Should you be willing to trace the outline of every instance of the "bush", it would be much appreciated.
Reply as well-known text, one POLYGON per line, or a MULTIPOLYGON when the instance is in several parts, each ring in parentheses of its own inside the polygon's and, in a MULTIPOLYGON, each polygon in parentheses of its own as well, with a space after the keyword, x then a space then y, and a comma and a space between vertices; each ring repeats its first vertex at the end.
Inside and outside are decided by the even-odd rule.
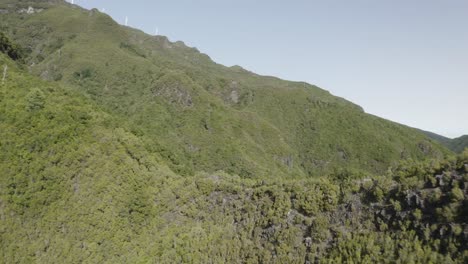
POLYGON ((454 187, 451 192, 451 198, 453 202, 460 201, 464 200, 464 194, 462 190, 458 187, 454 187))
POLYGON ((34 88, 28 93, 26 98, 27 102, 27 103, 26 107, 28 111, 36 111, 44 108, 45 104, 45 96, 43 92, 39 89, 38 88, 34 88))
POLYGON ((93 72, 92 69, 88 68, 86 68, 74 73, 74 77, 77 79, 81 80, 89 78, 93 76, 93 72))

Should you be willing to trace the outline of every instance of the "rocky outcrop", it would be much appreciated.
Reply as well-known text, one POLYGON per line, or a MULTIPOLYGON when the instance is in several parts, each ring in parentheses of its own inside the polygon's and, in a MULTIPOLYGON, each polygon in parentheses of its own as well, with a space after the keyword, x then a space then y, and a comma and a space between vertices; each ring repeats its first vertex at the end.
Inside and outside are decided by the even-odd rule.
POLYGON ((25 8, 18 10, 18 13, 22 13, 30 15, 33 14, 42 12, 45 9, 40 8, 36 8, 36 9, 33 7, 29 6, 28 8, 25 8))
POLYGON ((173 104, 177 104, 186 107, 192 107, 194 103, 193 102, 192 97, 188 91, 183 86, 179 84, 174 84, 176 85, 158 87, 153 90, 153 95, 157 97, 162 97, 166 99, 171 103, 173 104))

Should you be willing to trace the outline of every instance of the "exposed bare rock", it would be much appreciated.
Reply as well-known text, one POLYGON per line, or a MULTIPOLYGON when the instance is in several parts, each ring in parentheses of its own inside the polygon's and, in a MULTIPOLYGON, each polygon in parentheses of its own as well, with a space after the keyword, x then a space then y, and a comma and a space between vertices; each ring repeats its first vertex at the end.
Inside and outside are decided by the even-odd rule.
POLYGON ((182 83, 177 82, 170 84, 164 84, 161 86, 154 87, 152 91, 154 96, 158 97, 162 97, 166 99, 171 103, 181 105, 185 107, 192 107, 194 103, 191 95, 188 89, 182 83))
POLYGON ((29 14, 27 15, 43 12, 41 11, 45 10, 40 8, 36 9, 33 7, 29 6, 28 8, 25 8, 18 10, 18 13, 22 13, 29 14))
POLYGON ((230 95, 230 98, 232 102, 236 104, 239 103, 239 96, 238 91, 234 90, 233 90, 230 95))

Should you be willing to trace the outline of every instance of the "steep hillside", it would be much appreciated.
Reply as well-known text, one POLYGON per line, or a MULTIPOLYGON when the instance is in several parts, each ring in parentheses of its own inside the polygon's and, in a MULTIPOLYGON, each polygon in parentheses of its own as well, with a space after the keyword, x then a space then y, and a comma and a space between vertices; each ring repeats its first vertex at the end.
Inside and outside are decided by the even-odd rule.
POLYGON ((429 137, 445 146, 449 149, 457 153, 462 153, 467 147, 468 149, 468 135, 465 135, 458 138, 452 139, 445 137, 441 136, 431 132, 423 131, 423 133, 427 135, 429 137))
MULTIPOLYGON (((52 9, 40 13, 6 16, 0 20, 28 50, 21 51, 16 44, 0 34, 0 215, 0 263, 466 263, 468 259, 468 153, 444 160, 434 159, 423 162, 396 162, 401 158, 438 157, 444 150, 410 129, 365 114, 357 107, 317 88, 254 75, 238 68, 229 69, 210 62, 200 65, 199 74, 188 75, 197 65, 182 66, 181 53, 188 48, 174 46, 157 57, 134 59, 124 44, 122 53, 102 55, 106 47, 92 49, 84 33, 77 32, 57 50, 43 45, 53 41, 51 26, 67 21, 71 17, 63 16, 52 23, 48 20, 52 9), (306 177, 315 170, 296 162, 321 152, 325 155, 339 155, 343 162, 334 160, 328 169, 338 168, 326 177, 306 177), (227 83, 206 88, 199 83, 207 71, 217 76, 233 76, 227 83), (380 169, 361 162, 373 160, 376 152, 379 165, 396 164, 377 177, 361 171, 380 169), (154 70, 156 96, 144 86, 145 70, 154 70), (246 104, 233 92, 235 76, 240 91, 255 93, 246 104), (334 142, 353 147, 352 151, 335 153, 328 145, 334 142), (274 155, 286 150, 296 154, 278 161, 268 156, 271 150, 274 155), (46 27, 34 37, 25 37, 29 26, 46 27), (108 64, 111 74, 99 68, 109 60, 122 60, 122 64, 108 64), (382 134, 372 134, 368 139, 355 136, 359 133, 374 133, 377 127, 382 134), (187 151, 176 151, 190 139, 194 141, 187 151), (382 147, 369 145, 375 140, 383 140, 382 147), (35 24, 30 18, 37 22, 46 19, 52 24, 35 24), (135 76, 125 70, 135 66, 135 76), (349 155, 361 155, 358 161, 349 155), (172 67, 181 69, 167 73, 172 67), (269 175, 252 174, 263 171, 269 175), (80 50, 85 43, 88 50, 80 50), (220 150, 210 154, 211 148, 220 150), (183 93, 189 89, 190 97, 183 93)), ((44 7, 62 8, 81 21, 84 15, 92 18, 97 14, 80 9, 54 6, 60 1, 37 1, 44 7)), ((12 6, 1 6, 0 10, 16 10, 16 4, 25 3, 27 11, 31 1, 8 1, 12 6)), ((108 50, 119 51, 110 40, 108 50)), ((191 56, 203 56, 195 52, 191 56)))
POLYGON ((400 159, 422 159, 428 157, 440 157, 449 152, 416 130, 366 114, 361 108, 312 85, 256 75, 239 67, 225 67, 215 63, 207 56, 179 42, 173 43, 163 36, 149 36, 137 30, 118 25, 110 17, 95 10, 86 10, 58 1, 1 1, 2 17, 0 28, 24 48, 30 71, 46 80, 58 81, 71 86, 98 104, 105 111, 120 118, 123 126, 147 140, 146 151, 161 154, 175 172, 187 175, 200 171, 212 172, 222 170, 245 177, 265 178, 270 176, 295 177, 324 175, 342 167, 371 172, 382 172, 400 159))
POLYGON ((0 207, 0 263, 287 263, 466 263, 468 256, 467 242, 468 152, 457 159, 399 166, 380 177, 357 174, 346 170, 322 179, 298 179, 250 180, 220 172, 183 177, 172 172, 161 159, 145 150, 143 139, 118 126, 122 121, 101 111, 92 100, 67 87, 30 76, 16 64, 0 53, 0 65, 8 65, 8 75, 0 90, 0 207))
POLYGON ((148 218, 157 221, 151 198, 159 191, 160 181, 167 177, 177 179, 167 167, 158 163, 157 158, 144 151, 141 141, 129 132, 116 126, 117 121, 102 112, 87 99, 72 90, 28 76, 15 64, 0 54, 0 64, 8 66, 7 77, 0 90, 0 164, 0 263, 22 263, 33 262, 52 263, 77 261, 80 253, 89 252, 81 258, 88 258, 101 239, 109 243, 139 236, 131 228, 148 218))
POLYGON ((430 138, 438 142, 439 142, 445 146, 448 147, 449 143, 450 143, 451 139, 437 134, 432 132, 421 130, 421 132, 428 136, 430 138))
POLYGON ((465 135, 458 138, 456 138, 450 141, 449 145, 449 149, 453 150, 455 152, 459 153, 463 152, 467 147, 468 149, 468 135, 465 135))

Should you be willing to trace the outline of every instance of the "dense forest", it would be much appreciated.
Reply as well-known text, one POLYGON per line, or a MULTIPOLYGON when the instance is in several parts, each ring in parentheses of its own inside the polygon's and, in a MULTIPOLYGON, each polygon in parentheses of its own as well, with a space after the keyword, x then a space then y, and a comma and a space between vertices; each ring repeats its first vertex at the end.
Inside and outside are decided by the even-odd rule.
POLYGON ((86 10, 62 1, 20 1, 0 0, 0 78, 0 263, 464 263, 468 262, 468 150, 456 154, 420 131, 367 114, 358 106, 312 85, 256 75, 239 67, 223 67, 195 49, 161 36, 149 36, 137 30, 121 26, 97 10, 86 10))

